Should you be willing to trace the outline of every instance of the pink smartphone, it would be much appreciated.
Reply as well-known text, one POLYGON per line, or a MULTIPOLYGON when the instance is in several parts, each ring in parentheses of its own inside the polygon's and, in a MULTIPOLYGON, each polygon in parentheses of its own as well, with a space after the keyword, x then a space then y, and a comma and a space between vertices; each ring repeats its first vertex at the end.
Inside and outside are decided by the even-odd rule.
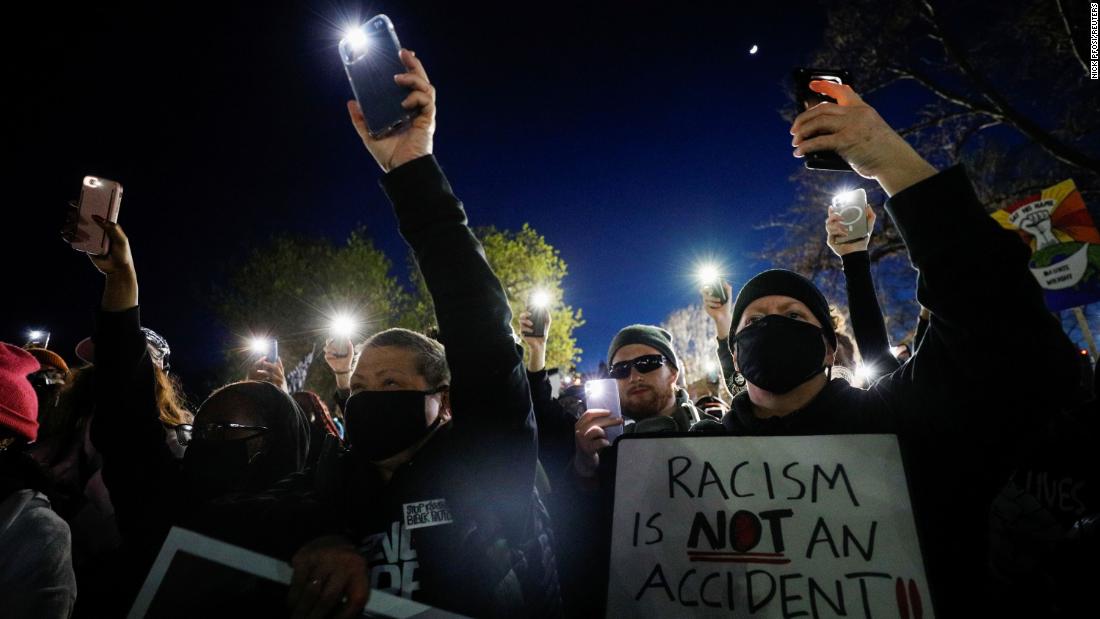
POLYGON ((71 245, 76 250, 95 255, 105 255, 109 249, 109 240, 104 230, 93 221, 92 216, 97 215, 108 221, 117 222, 123 188, 117 181, 91 176, 84 176, 78 207, 77 233, 71 245))

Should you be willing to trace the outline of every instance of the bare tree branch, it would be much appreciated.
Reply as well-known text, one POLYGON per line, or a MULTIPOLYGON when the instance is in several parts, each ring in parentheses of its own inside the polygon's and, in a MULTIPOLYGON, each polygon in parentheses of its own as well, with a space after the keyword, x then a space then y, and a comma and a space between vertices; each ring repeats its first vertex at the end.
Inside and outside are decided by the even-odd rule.
POLYGON ((961 72, 977 87, 978 91, 994 108, 994 116, 1002 118, 1058 160, 1075 167, 1083 168, 1096 174, 1100 174, 1100 159, 1095 158, 1060 140, 1019 111, 980 73, 973 68, 969 61, 941 26, 929 0, 921 0, 925 10, 930 17, 932 26, 941 38, 943 46, 949 58, 955 62, 961 72))
POLYGON ((1057 6, 1058 12, 1064 26, 1071 50, 1085 73, 1089 74, 1089 67, 1085 60, 1081 51, 1077 46, 1077 42, 1073 32, 1064 7, 1063 0, 1055 0, 1055 5, 1057 6))

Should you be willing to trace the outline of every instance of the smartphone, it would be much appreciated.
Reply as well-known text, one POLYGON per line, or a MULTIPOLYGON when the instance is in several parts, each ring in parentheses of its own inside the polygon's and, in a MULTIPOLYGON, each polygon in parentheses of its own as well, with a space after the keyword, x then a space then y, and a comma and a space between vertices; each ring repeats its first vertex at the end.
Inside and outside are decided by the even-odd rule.
POLYGON ((343 337, 337 337, 332 340, 334 356, 341 358, 346 357, 350 354, 352 347, 349 338, 343 337))
POLYGON ((412 90, 397 84, 394 80, 395 75, 408 72, 399 56, 401 47, 393 25, 386 15, 380 14, 371 19, 359 28, 352 31, 339 42, 339 52, 354 95, 360 106, 366 120, 370 136, 377 139, 392 133, 408 122, 418 114, 418 110, 406 110, 400 105, 412 90))
POLYGON ((527 306, 530 315, 530 319, 533 324, 531 331, 524 331, 523 335, 530 337, 546 337, 546 328, 549 317, 549 309, 546 305, 545 299, 537 299, 534 294, 528 299, 527 306))
MULTIPOLYGON (((609 410, 613 418, 622 418, 618 387, 618 381, 614 379, 589 380, 584 384, 585 394, 585 401, 588 409, 602 409, 609 410)), ((607 438, 612 444, 623 434, 623 425, 603 428, 607 438)))
MULTIPOLYGON (((797 115, 823 102, 837 103, 835 99, 813 91, 808 87, 811 81, 820 80, 829 81, 839 84, 852 85, 848 72, 841 70, 835 70, 800 68, 796 68, 793 73, 796 98, 798 102, 797 115)), ((832 151, 821 151, 812 153, 807 153, 804 157, 804 166, 809 169, 844 171, 853 171, 851 167, 836 153, 832 151)))
POLYGON ((704 282, 702 288, 707 294, 715 298, 723 305, 727 303, 729 299, 725 289, 725 283, 721 278, 708 282, 704 282))
POLYGON ((109 249, 109 240, 105 231, 96 224, 92 217, 97 215, 108 221, 117 222, 123 187, 117 181, 91 176, 84 176, 78 207, 76 234, 71 242, 73 249, 94 255, 106 255, 109 249))
POLYGON ((269 345, 265 359, 269 363, 276 364, 279 356, 278 351, 278 339, 273 338, 269 341, 269 345))
POLYGON ((34 329, 27 332, 27 339, 24 348, 48 348, 50 337, 51 335, 49 331, 34 329))
POLYGON ((835 196, 829 209, 831 213, 839 214, 841 222, 846 228, 847 234, 837 242, 843 244, 851 243, 863 239, 869 235, 868 222, 866 214, 867 201, 866 192, 862 187, 855 190, 842 193, 835 196))

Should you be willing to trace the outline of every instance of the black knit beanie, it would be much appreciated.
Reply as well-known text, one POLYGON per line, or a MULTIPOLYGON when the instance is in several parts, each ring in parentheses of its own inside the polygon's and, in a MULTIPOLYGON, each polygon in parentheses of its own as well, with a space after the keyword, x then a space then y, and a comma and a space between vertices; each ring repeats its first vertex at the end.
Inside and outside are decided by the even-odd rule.
POLYGON ((734 306, 732 326, 735 332, 740 322, 745 309, 752 301, 765 296, 780 295, 793 298, 805 304, 821 324, 826 337, 833 347, 837 346, 836 334, 826 298, 811 281, 792 271, 781 269, 772 269, 760 273, 748 281, 738 293, 734 306))
POLYGON ((615 354, 622 347, 633 344, 640 344, 652 347, 660 352, 671 362, 673 366, 679 369, 679 360, 672 347, 672 335, 666 330, 656 326, 639 324, 635 324, 624 328, 613 338, 607 354, 607 363, 611 364, 615 354))

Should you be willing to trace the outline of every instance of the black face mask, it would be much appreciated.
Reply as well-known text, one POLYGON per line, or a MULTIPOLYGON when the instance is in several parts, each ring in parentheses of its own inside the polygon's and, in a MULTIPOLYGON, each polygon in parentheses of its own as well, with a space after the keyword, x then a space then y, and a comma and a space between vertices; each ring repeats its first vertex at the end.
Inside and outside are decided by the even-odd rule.
POLYGON ((363 391, 355 394, 348 399, 345 407, 346 441, 354 452, 373 462, 384 460, 411 446, 426 436, 442 422, 442 415, 437 416, 431 425, 425 423, 425 398, 441 391, 437 389, 433 391, 363 391))
POLYGON ((826 350, 822 329, 807 322, 778 315, 768 315, 744 328, 730 340, 741 372, 750 383, 772 393, 779 394, 788 393, 826 368, 822 363, 826 350))
POLYGON ((262 451, 249 458, 248 442, 251 438, 228 440, 214 440, 195 438, 189 441, 184 456, 184 471, 189 487, 194 494, 206 498, 218 497, 232 492, 255 490, 249 486, 258 461, 263 455, 262 451))

